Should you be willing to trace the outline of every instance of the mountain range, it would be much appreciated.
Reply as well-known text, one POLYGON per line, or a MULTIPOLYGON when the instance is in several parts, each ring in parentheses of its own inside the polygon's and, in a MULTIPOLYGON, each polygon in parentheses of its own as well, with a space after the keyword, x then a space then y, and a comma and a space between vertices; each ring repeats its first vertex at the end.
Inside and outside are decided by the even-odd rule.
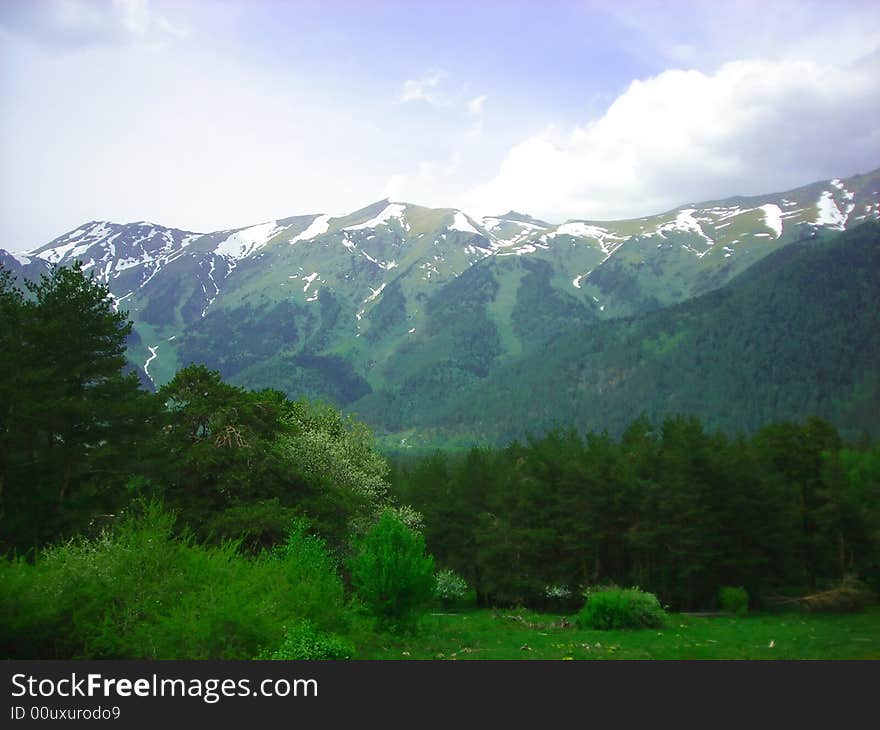
POLYGON ((0 263, 23 278, 35 278, 52 266, 77 262, 109 286, 118 308, 127 310, 135 325, 128 356, 148 387, 158 387, 191 361, 204 363, 235 384, 327 399, 364 418, 391 444, 462 440, 502 441, 562 423, 588 428, 619 428, 639 412, 655 417, 674 410, 698 412, 723 429, 751 429, 765 419, 818 413, 873 432, 877 417, 856 403, 877 403, 877 366, 877 226, 880 215, 880 170, 866 174, 818 182, 781 193, 688 204, 658 215, 619 221, 572 220, 556 225, 514 211, 478 219, 458 209, 440 209, 384 200, 344 216, 299 215, 232 230, 198 233, 142 221, 124 224, 93 220, 21 256, 0 250, 0 263), (796 364, 800 345, 810 342, 802 356, 829 376, 825 379, 796 365, 786 378, 767 358, 782 351, 796 364), (803 399, 807 382, 818 395, 803 399), (708 371, 692 364, 701 356, 708 371))

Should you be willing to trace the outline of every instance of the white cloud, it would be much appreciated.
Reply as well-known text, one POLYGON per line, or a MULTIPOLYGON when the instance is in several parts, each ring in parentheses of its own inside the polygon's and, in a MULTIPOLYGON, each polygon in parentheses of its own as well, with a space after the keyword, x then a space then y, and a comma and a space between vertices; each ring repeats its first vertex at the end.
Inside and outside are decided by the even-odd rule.
POLYGON ((445 103, 445 98, 438 87, 446 77, 446 73, 441 70, 437 70, 429 73, 418 79, 406 80, 397 99, 397 103, 404 103, 418 101, 423 101, 433 105, 439 105, 445 103))
POLYGON ((726 63, 711 75, 697 71, 669 70, 649 79, 632 82, 599 119, 566 131, 552 126, 512 147, 494 178, 466 195, 466 204, 479 213, 517 208, 557 220, 573 217, 604 219, 655 213, 691 201, 783 189, 815 179, 850 174, 876 167, 880 159, 880 97, 876 92, 880 61, 876 54, 846 68, 802 60, 755 60, 726 63))

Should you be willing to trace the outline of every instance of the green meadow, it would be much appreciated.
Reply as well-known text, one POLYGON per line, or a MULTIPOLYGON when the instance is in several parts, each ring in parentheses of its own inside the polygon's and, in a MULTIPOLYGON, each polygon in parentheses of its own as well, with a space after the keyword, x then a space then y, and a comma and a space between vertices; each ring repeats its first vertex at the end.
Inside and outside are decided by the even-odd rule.
POLYGON ((874 607, 858 613, 838 614, 790 613, 749 615, 744 617, 670 614, 667 626, 660 629, 605 631, 577 629, 572 617, 513 610, 474 610, 455 613, 433 613, 425 617, 418 633, 410 636, 379 634, 362 637, 358 644, 357 659, 481 660, 757 660, 880 659, 880 607, 874 607))

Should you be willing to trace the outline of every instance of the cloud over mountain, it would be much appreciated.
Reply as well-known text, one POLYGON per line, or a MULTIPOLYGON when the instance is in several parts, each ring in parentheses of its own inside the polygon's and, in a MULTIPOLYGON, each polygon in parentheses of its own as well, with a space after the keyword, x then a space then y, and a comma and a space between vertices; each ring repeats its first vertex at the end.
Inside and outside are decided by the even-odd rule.
POLYGON ((471 191, 466 200, 469 207, 487 212, 508 207, 526 207, 545 218, 585 217, 603 219, 646 214, 673 207, 683 201, 721 197, 734 190, 748 194, 766 186, 782 188, 798 179, 823 177, 832 167, 851 173, 862 171, 880 160, 880 96, 876 94, 880 60, 876 54, 846 68, 807 60, 748 60, 725 63, 714 74, 693 70, 668 70, 653 77, 632 82, 600 118, 569 129, 552 126, 511 148, 493 179, 471 191))

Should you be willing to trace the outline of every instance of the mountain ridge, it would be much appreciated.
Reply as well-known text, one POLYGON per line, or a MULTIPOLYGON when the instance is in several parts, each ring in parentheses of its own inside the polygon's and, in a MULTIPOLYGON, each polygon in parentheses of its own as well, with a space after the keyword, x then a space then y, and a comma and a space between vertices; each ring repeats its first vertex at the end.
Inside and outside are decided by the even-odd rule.
POLYGON ((201 233, 140 221, 128 224, 94 220, 16 258, 0 253, 0 260, 17 275, 34 278, 51 266, 79 261, 109 287, 118 307, 127 310, 136 327, 128 349, 133 365, 157 387, 190 362, 204 362, 235 383, 324 398, 351 408, 389 393, 417 404, 425 394, 440 400, 478 386, 504 365, 545 347, 553 338, 589 328, 598 322, 646 314, 718 289, 768 255, 794 243, 820 241, 863 222, 880 218, 880 170, 844 179, 821 180, 789 191, 684 205, 661 214, 622 221, 571 220, 555 225, 515 211, 477 219, 456 208, 430 208, 383 198, 342 217, 316 213, 286 217, 240 228, 201 233))

